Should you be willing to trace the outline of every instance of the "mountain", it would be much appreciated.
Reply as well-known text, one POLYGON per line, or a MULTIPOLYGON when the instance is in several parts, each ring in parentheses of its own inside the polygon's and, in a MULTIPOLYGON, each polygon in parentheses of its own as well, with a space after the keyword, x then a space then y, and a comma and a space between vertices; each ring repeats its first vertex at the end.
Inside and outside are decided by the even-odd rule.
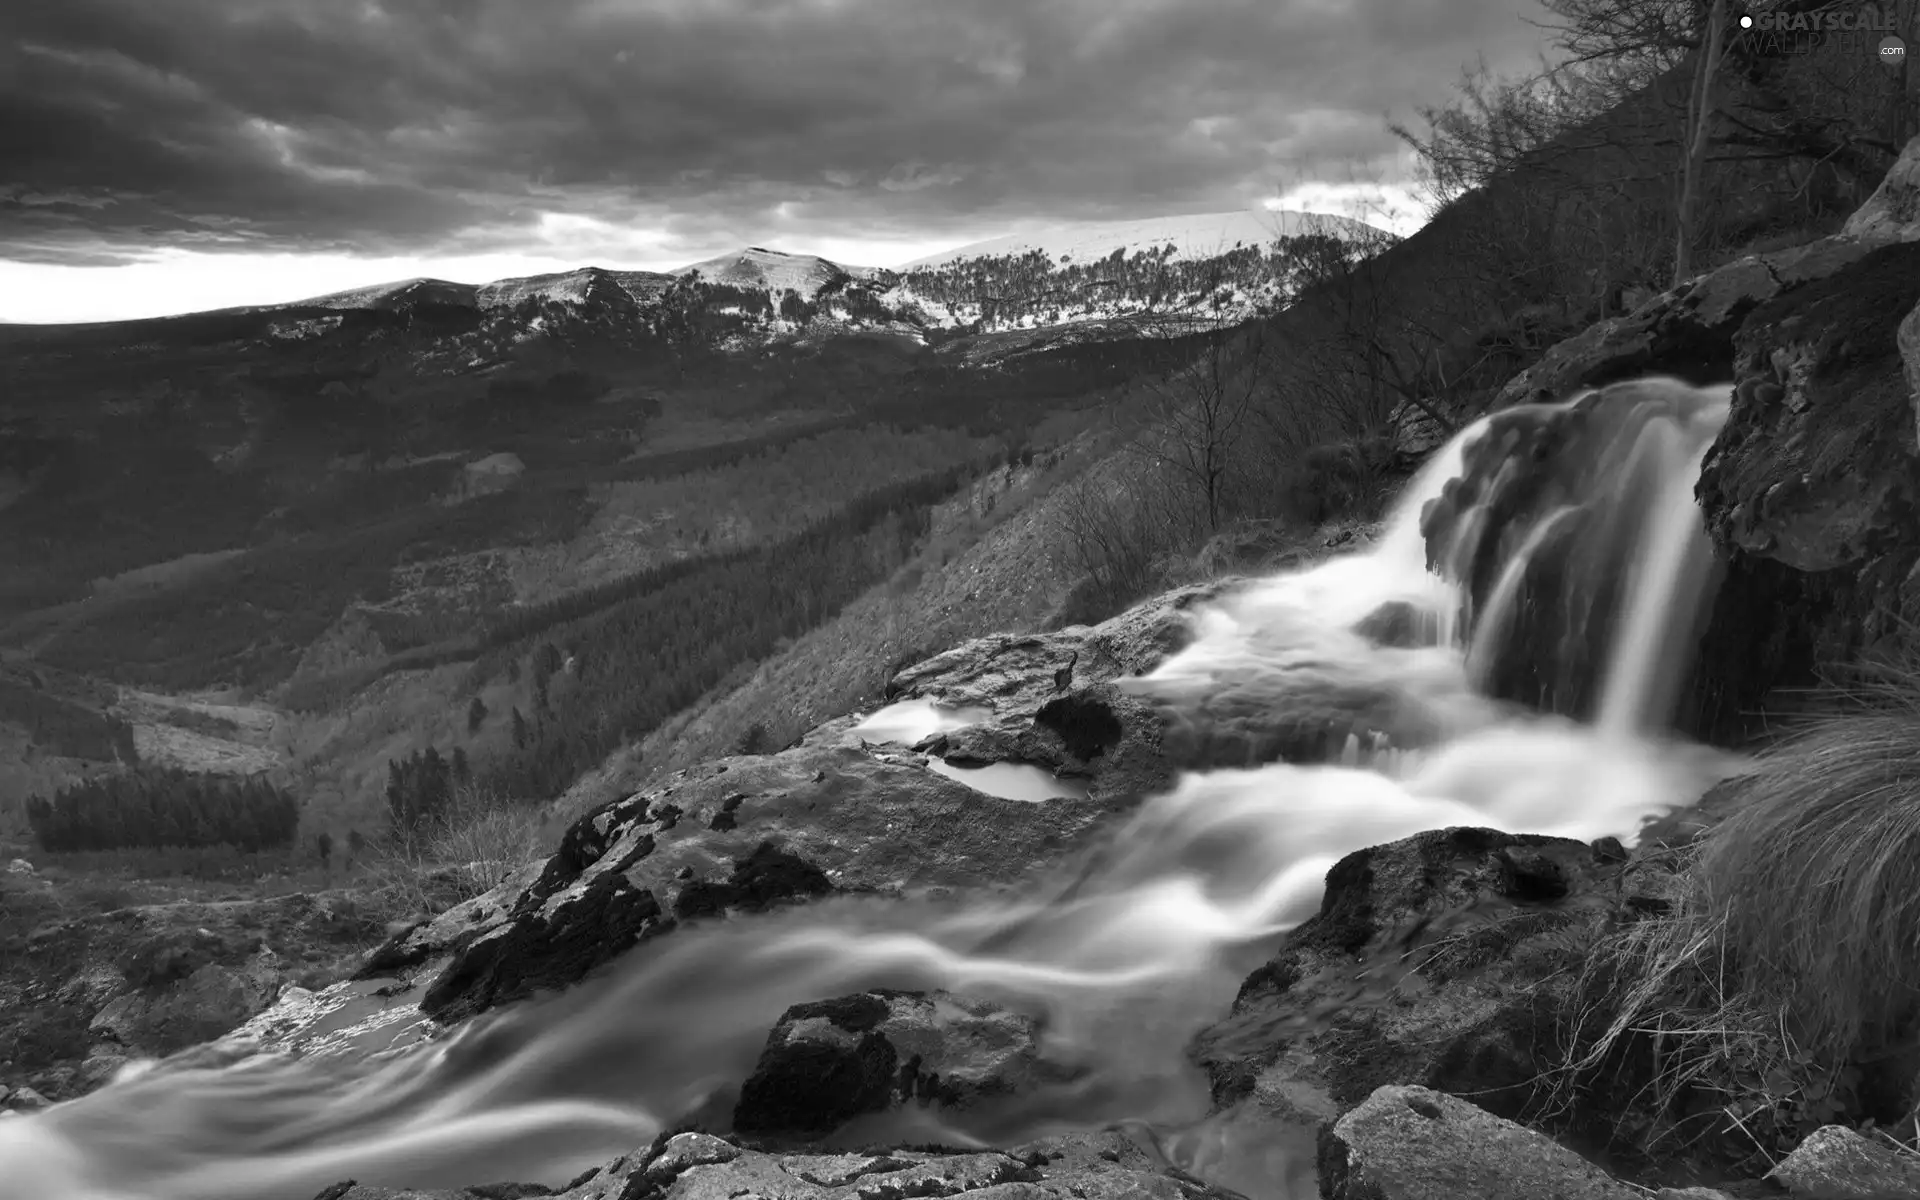
POLYGON ((988 239, 909 262, 896 269, 903 273, 931 270, 965 262, 1040 253, 1057 262, 1087 263, 1107 258, 1119 250, 1130 255, 1172 247, 1171 259, 1185 261, 1218 257, 1238 247, 1265 247, 1282 238, 1315 234, 1362 238, 1378 231, 1350 218, 1304 212, 1251 209, 1239 211, 1081 224, 988 239))

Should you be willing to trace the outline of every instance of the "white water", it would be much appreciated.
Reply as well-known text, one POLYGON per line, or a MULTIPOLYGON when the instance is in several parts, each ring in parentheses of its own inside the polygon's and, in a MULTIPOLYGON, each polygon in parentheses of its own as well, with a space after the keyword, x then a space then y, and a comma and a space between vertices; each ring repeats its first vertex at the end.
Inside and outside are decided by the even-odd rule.
MULTIPOLYGON (((375 1064, 259 1057, 233 1065, 166 1065, 35 1117, 0 1122, 0 1191, 38 1200, 304 1200, 341 1178, 395 1186, 454 1186, 506 1179, 558 1184, 588 1165, 628 1151, 750 1070, 769 1028, 787 1006, 874 986, 947 988, 1048 1016, 1050 1053, 1089 1068, 1077 1083, 1020 1097, 947 1127, 942 1138, 1003 1145, 1062 1130, 1138 1121, 1162 1131, 1190 1165, 1241 1185, 1258 1159, 1267 1197, 1304 1196, 1300 1162, 1273 1163, 1275 1141, 1208 1120, 1205 1089, 1183 1053, 1191 1035, 1223 1014, 1243 976, 1270 951, 1273 938, 1316 911, 1326 870, 1346 852, 1451 825, 1631 841, 1644 819, 1688 803, 1735 766, 1730 758, 1654 737, 1664 720, 1626 709, 1670 695, 1685 662, 1662 614, 1698 612, 1697 521, 1689 491, 1697 453, 1643 457, 1659 483, 1609 674, 1604 721, 1593 727, 1519 713, 1475 694, 1457 621, 1457 591, 1427 573, 1418 513, 1462 463, 1461 445, 1479 426, 1442 451, 1414 483, 1375 548, 1252 587, 1198 616, 1196 641, 1136 685, 1188 708, 1236 697, 1256 708, 1311 705, 1336 683, 1387 689, 1443 731, 1426 749, 1406 754, 1354 736, 1338 764, 1265 766, 1191 774, 1138 808, 1112 838, 1056 880, 1021 897, 978 898, 946 906, 838 901, 682 932, 649 946, 606 978, 475 1021, 440 1041, 375 1064), (1349 628, 1382 602, 1416 604, 1444 634, 1439 646, 1379 648, 1349 628)), ((1644 386, 1700 409, 1702 393, 1661 382, 1644 386)))

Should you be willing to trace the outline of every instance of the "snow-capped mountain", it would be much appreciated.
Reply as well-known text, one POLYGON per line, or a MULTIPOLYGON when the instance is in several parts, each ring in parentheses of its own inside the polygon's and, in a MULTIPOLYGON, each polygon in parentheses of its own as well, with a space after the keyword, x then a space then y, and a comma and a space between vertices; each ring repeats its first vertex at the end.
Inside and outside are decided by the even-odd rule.
POLYGON ((343 291, 295 303, 247 309, 271 321, 265 336, 278 343, 360 337, 406 342, 408 355, 430 370, 483 371, 546 349, 695 347, 730 349, 790 340, 807 344, 846 333, 881 330, 932 345, 975 334, 1085 342, 1137 334, 1142 316, 1237 320, 1285 302, 1298 279, 1298 238, 1380 243, 1389 235, 1349 219, 1305 213, 1253 210, 1060 227, 982 241, 891 269, 856 266, 756 246, 665 272, 587 268, 478 284, 423 278, 343 291))
POLYGON ((1172 248, 1168 257, 1178 262, 1219 257, 1239 247, 1264 248, 1280 239, 1313 234, 1351 238, 1380 232, 1351 218, 1302 212, 1263 209, 1081 224, 984 240, 900 265, 895 270, 902 273, 937 269, 971 260, 1023 256, 1037 251, 1055 262, 1092 263, 1122 251, 1129 256, 1172 248))

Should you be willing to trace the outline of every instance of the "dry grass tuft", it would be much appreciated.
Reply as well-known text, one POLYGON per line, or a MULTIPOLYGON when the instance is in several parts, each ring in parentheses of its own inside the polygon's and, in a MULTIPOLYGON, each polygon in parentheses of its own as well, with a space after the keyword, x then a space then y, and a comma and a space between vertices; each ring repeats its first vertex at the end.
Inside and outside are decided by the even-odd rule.
POLYGON ((1759 756, 1730 816, 1705 834, 1682 862, 1687 887, 1668 913, 1622 926, 1595 950, 1579 990, 1588 1007, 1572 1022, 1556 1094, 1566 1104, 1572 1088, 1609 1090, 1612 1105, 1631 1113, 1618 1132, 1643 1151, 1677 1152, 1708 1138, 1724 1138, 1772 1162, 1821 1124, 1914 1123, 1915 1079, 1920 1072, 1920 660, 1874 663, 1822 695, 1825 707, 1759 756))
POLYGON ((542 814, 536 807, 512 803, 472 788, 461 788, 445 813, 414 835, 393 834, 377 845, 365 865, 374 892, 389 906, 412 912, 434 912, 486 893, 524 865, 546 857, 542 814))

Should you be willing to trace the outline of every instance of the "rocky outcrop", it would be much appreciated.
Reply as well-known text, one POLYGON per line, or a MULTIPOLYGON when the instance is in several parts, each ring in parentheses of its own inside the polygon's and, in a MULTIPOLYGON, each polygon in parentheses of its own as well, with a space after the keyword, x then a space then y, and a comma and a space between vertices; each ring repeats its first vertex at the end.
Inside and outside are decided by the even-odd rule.
POLYGON ((833 1132, 852 1119, 912 1105, 955 1112, 1044 1085, 1073 1079, 1075 1071, 1043 1057, 1037 1021, 986 1002, 946 994, 873 991, 790 1008, 772 1032, 753 1074, 746 1080, 733 1116, 734 1129, 747 1134, 821 1135, 833 1132))
POLYGON ((778 755, 727 759, 677 775, 659 787, 604 807, 573 825, 555 855, 487 894, 395 936, 368 959, 359 978, 404 977, 418 982, 420 1011, 440 1022, 455 1021, 536 992, 566 988, 635 946, 694 921, 736 911, 758 911, 832 894, 887 893, 1011 882, 1059 856, 1111 811, 1098 800, 1064 799, 1038 804, 988 796, 934 773, 910 753, 862 747, 843 727, 838 742, 824 736, 778 755))
POLYGON ((835 1154, 783 1154, 763 1152, 707 1134, 690 1132, 657 1139, 652 1146, 582 1175, 561 1189, 508 1185, 433 1192, 401 1191, 343 1183, 323 1192, 316 1200, 499 1200, 509 1197, 548 1196, 573 1200, 725 1200, 754 1196, 763 1200, 895 1200, 976 1196, 989 1200, 1241 1200, 1156 1162, 1150 1154, 1120 1134, 1050 1139, 1002 1151, 974 1152, 907 1150, 835 1154))
POLYGON ((1755 309, 1737 337, 1737 397, 1728 423, 1705 464, 1698 492, 1713 538, 1726 559, 1726 572, 1706 627, 1690 705, 1701 731, 1727 739, 1745 732, 1771 692, 1813 684, 1821 670, 1878 649, 1895 649, 1920 612, 1920 511, 1920 456, 1915 455, 1914 396, 1898 344, 1898 324, 1920 301, 1920 244, 1908 242, 1874 251, 1840 273, 1755 309))

